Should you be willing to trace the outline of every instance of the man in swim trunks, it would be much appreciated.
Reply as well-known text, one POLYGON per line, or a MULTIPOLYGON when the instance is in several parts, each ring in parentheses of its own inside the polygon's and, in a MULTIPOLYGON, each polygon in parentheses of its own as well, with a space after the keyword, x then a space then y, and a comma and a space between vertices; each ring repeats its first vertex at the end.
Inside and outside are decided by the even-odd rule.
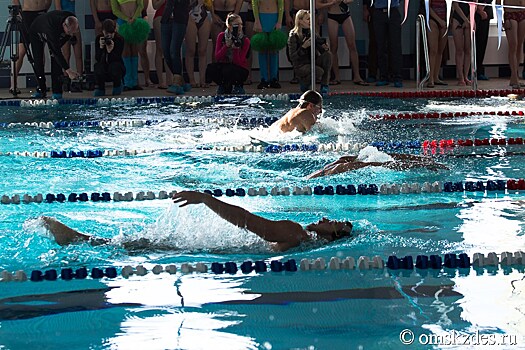
POLYGON ((431 158, 422 156, 407 154, 399 154, 394 153, 388 154, 393 160, 382 162, 372 161, 370 162, 360 161, 357 156, 344 156, 334 162, 327 165, 322 169, 310 174, 307 178, 309 179, 351 171, 370 166, 381 166, 395 170, 404 170, 416 168, 426 168, 430 170, 436 171, 439 169, 448 169, 445 165, 436 162, 431 158))
POLYGON ((290 132, 295 130, 304 133, 310 130, 317 121, 317 117, 322 111, 322 104, 323 100, 321 95, 315 91, 311 90, 308 90, 300 97, 298 106, 289 111, 280 119, 270 126, 270 130, 277 130, 283 133, 290 132))
POLYGON ((115 21, 117 20, 117 16, 113 14, 110 2, 110 0, 90 0, 90 6, 95 25, 95 35, 98 35, 102 33, 102 24, 106 19, 110 19, 115 21))
MULTIPOLYGON (((24 0, 22 5, 19 0, 13 0, 11 4, 23 7, 21 13, 23 24, 21 27, 21 31, 19 47, 19 56, 15 65, 16 75, 17 76, 21 70, 26 52, 26 47, 24 44, 30 46, 29 29, 34 20, 40 15, 47 12, 51 5, 51 0, 24 0)), ((17 95, 21 91, 14 91, 14 85, 12 80, 11 83, 10 93, 17 95)))
MULTIPOLYGON (((316 223, 309 224, 304 228, 296 222, 289 220, 270 220, 256 215, 240 207, 223 202, 205 193, 194 191, 184 191, 177 193, 173 196, 174 203, 180 203, 180 208, 192 204, 204 204, 222 218, 234 225, 252 232, 270 243, 273 249, 280 252, 299 246, 301 243, 320 238, 330 242, 351 235, 353 225, 349 222, 332 221, 325 218, 316 223)), ((74 230, 51 217, 42 217, 45 226, 54 237, 58 244, 65 245, 80 241, 87 241, 94 245, 107 244, 109 240, 86 235, 74 230)))

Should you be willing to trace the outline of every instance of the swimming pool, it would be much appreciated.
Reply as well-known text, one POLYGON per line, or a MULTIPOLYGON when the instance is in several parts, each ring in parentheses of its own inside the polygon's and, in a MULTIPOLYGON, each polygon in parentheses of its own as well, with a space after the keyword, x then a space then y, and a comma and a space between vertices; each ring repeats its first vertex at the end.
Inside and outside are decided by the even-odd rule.
POLYGON ((21 204, 0 204, 0 270, 15 271, 82 269, 132 266, 143 265, 150 271, 146 276, 2 283, 0 290, 0 344, 7 349, 38 348, 259 349, 303 349, 400 348, 413 331, 415 348, 429 348, 430 336, 477 335, 512 336, 502 348, 524 348, 525 308, 523 266, 412 270, 370 269, 221 274, 180 272, 182 264, 235 262, 237 266, 246 261, 282 261, 323 258, 328 263, 331 258, 389 256, 435 255, 514 252, 524 250, 523 191, 467 191, 377 195, 316 195, 220 196, 224 200, 271 219, 292 219, 304 225, 324 217, 353 221, 356 237, 325 245, 318 241, 284 253, 275 253, 257 236, 231 226, 202 206, 176 207, 169 200, 91 201, 92 193, 143 193, 191 189, 201 190, 256 189, 311 188, 355 184, 408 184, 473 182, 522 178, 525 156, 521 154, 524 145, 502 145, 422 148, 424 140, 520 138, 524 133, 522 102, 501 98, 467 99, 395 99, 346 96, 327 98, 321 124, 310 134, 271 135, 261 124, 281 116, 294 102, 257 98, 233 98, 210 103, 194 102, 179 104, 143 100, 140 105, 1 107, 0 144, 1 192, 10 200, 19 194, 21 204), (328 177, 309 180, 305 176, 346 153, 355 154, 360 146, 375 142, 389 152, 429 153, 450 169, 436 172, 424 169, 401 171, 372 167, 328 177), (42 215, 53 216, 82 232, 113 239, 112 244, 94 247, 83 243, 60 248, 35 219, 42 215), (253 138, 286 145, 345 145, 350 151, 295 151, 275 153, 245 148, 253 138), (405 113, 435 113, 462 112, 469 115, 448 118, 396 119, 369 117, 405 113), (157 264, 165 267, 174 263, 178 270, 176 274, 150 272, 157 264), (23 204, 24 193, 34 196, 41 192, 44 202, 23 204), (147 239, 150 247, 123 248, 138 238, 147 239), (63 194, 66 201, 45 203, 46 194, 63 194), (87 202, 79 199, 83 192, 88 196, 87 202), (74 192, 76 201, 67 201, 74 192))

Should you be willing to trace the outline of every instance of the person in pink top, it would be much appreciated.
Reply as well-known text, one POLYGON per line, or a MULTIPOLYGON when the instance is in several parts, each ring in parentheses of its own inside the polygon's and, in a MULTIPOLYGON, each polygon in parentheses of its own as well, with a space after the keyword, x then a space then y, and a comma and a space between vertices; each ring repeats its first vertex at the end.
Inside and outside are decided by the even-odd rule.
POLYGON ((243 25, 241 17, 231 12, 227 17, 226 22, 227 29, 218 35, 216 43, 215 56, 215 62, 208 65, 206 74, 208 83, 212 81, 218 84, 217 95, 227 94, 245 94, 243 83, 247 78, 249 73, 247 57, 250 47, 250 40, 245 36, 242 29, 243 25))

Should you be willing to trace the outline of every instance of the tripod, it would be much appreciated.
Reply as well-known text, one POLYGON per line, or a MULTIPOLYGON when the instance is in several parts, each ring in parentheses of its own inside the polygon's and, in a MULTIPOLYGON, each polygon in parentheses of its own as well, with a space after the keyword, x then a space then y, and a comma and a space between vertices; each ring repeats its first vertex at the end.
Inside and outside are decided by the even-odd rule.
POLYGON ((13 77, 13 87, 11 92, 15 98, 20 93, 17 87, 17 83, 18 73, 16 68, 16 64, 19 58, 19 50, 20 36, 23 38, 22 42, 24 46, 28 60, 34 70, 34 60, 28 42, 27 31, 22 29, 26 29, 21 16, 20 6, 16 5, 9 5, 9 17, 7 21, 6 27, 2 41, 0 44, 0 59, 4 62, 3 60, 7 46, 9 45, 10 49, 11 70, 11 74, 13 77))

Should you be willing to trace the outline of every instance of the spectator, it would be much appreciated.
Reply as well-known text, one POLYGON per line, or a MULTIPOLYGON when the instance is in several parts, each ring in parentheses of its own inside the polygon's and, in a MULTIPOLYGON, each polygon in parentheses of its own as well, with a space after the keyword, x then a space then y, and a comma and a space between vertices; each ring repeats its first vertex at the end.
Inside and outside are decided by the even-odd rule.
POLYGON ((218 84, 217 94, 245 94, 243 84, 248 75, 248 65, 246 56, 250 47, 250 42, 248 38, 244 36, 242 27, 243 25, 241 17, 230 12, 226 20, 226 30, 218 35, 217 39, 215 57, 215 62, 209 65, 207 71, 208 81, 213 81, 218 84))
MULTIPOLYGON (((18 77, 23 64, 26 53, 26 44, 29 48, 30 42, 30 38, 29 29, 34 21, 38 16, 47 12, 51 5, 51 0, 47 0, 43 1, 39 0, 25 0, 21 6, 20 0, 13 0, 13 5, 20 6, 22 10, 21 14, 24 25, 20 29, 20 42, 18 46, 18 58, 15 65, 16 75, 18 77)), ((12 79, 9 92, 15 96, 21 93, 18 88, 14 91, 14 82, 12 79)), ((13 79, 15 75, 11 75, 13 79)))
POLYGON ((374 13, 373 2, 370 0, 363 0, 363 21, 367 23, 368 31, 368 61, 367 59, 368 76, 366 81, 369 83, 375 83, 378 76, 377 57, 377 45, 375 33, 374 28, 374 13))
MULTIPOLYGON (((255 19, 251 5, 251 0, 244 0, 243 5, 239 14, 244 24, 244 29, 245 34, 250 40, 254 34, 254 30, 253 30, 255 19)), ((252 85, 252 71, 253 53, 251 45, 247 56, 249 73, 246 82, 245 80, 245 85, 252 85)))
MULTIPOLYGON (((447 84, 439 79, 439 73, 441 65, 443 53, 447 42, 447 38, 446 34, 447 30, 447 21, 446 17, 447 13, 446 0, 431 0, 429 6, 429 22, 426 29, 428 39, 429 61, 430 66, 429 75, 429 79, 427 83, 427 88, 434 88, 435 85, 445 85, 447 84)), ((424 2, 421 0, 420 7, 420 12, 424 12, 424 2)))
POLYGON ((102 24, 105 19, 111 19, 116 21, 117 17, 113 14, 110 2, 110 0, 90 0, 90 6, 92 15, 94 20, 95 30, 95 34, 98 35, 102 33, 102 24))
POLYGON ((485 67, 483 63, 486 51, 488 40, 490 21, 493 17, 493 12, 490 0, 479 0, 475 16, 476 29, 475 33, 476 43, 476 60, 477 80, 489 80, 487 76, 486 77, 485 67))
POLYGON ((453 11, 452 16, 452 30, 455 47, 455 52, 456 68, 458 80, 457 86, 464 86, 471 85, 471 81, 468 79, 468 75, 470 68, 471 42, 470 35, 471 30, 469 16, 470 16, 469 3, 460 3, 454 2, 452 7, 453 11))
POLYGON ((205 79, 205 73, 207 65, 207 56, 208 40, 210 36, 211 27, 212 23, 208 16, 206 5, 203 0, 192 0, 190 3, 190 14, 185 38, 186 44, 186 53, 185 58, 186 70, 189 79, 189 83, 193 87, 199 87, 203 88, 207 86, 205 79), (194 72, 194 64, 196 49, 197 45, 198 58, 199 84, 196 83, 194 72))
POLYGON ((503 5, 513 6, 517 6, 520 8, 506 7, 504 13, 504 27, 508 43, 508 57, 511 74, 510 81, 512 88, 518 89, 524 87, 519 81, 519 77, 518 72, 520 60, 520 56, 523 51, 523 44, 525 36, 525 12, 521 7, 521 0, 506 0, 503 5))
POLYGON ((189 18, 189 0, 167 0, 165 9, 162 16, 161 23, 161 39, 164 56, 166 62, 171 71, 174 75, 174 84, 168 87, 167 91, 171 93, 182 94, 192 88, 190 84, 185 84, 182 75, 182 69, 181 48, 185 36, 189 18))
POLYGON ((153 25, 156 49, 155 54, 155 64, 156 72, 158 80, 158 89, 165 89, 173 84, 173 75, 164 60, 161 42, 161 20, 166 4, 166 0, 152 0, 153 7, 156 11, 154 16, 153 25), (164 72, 166 73, 166 77, 164 77, 164 72))
POLYGON ((124 39, 116 32, 116 23, 110 19, 106 19, 102 25, 102 33, 97 36, 95 40, 95 58, 96 62, 94 66, 96 84, 96 88, 94 92, 94 96, 105 96, 105 84, 107 80, 113 82, 113 86, 112 95, 120 95, 122 91, 122 79, 125 73, 124 63, 122 57, 124 46, 124 39))
MULTIPOLYGON (((84 70, 83 67, 83 57, 82 42, 81 31, 80 30, 75 33, 73 38, 65 44, 62 48, 62 50, 68 64, 70 63, 71 47, 73 47, 74 54, 75 58, 75 65, 76 69, 81 75, 84 70)), ((64 11, 68 11, 75 14, 75 0, 55 0, 55 6, 56 10, 64 11)), ((69 80, 66 84, 67 88, 72 92, 82 92, 82 88, 79 82, 73 83, 69 80)))
POLYGON ((331 84, 336 85, 340 84, 341 77, 340 79, 338 56, 338 39, 339 27, 341 27, 343 31, 345 40, 348 48, 352 67, 353 81, 356 85, 368 86, 368 84, 361 79, 359 68, 359 58, 355 41, 355 31, 352 19, 350 13, 349 4, 354 0, 341 0, 343 1, 338 1, 327 7, 328 29, 330 48, 332 55, 332 69, 334 73, 334 78, 331 84))
POLYGON ((257 87, 258 89, 273 88, 282 88, 278 81, 279 57, 278 51, 286 46, 286 36, 280 30, 282 25, 282 21, 284 9, 284 0, 271 0, 265 1, 261 6, 261 0, 252 0, 252 6, 255 18, 254 31, 258 33, 252 37, 252 44, 255 50, 259 51, 258 55, 260 68, 261 80, 257 87))
POLYGON ((128 1, 116 0, 111 0, 112 11, 118 18, 117 22, 119 26, 119 34, 124 38, 125 42, 123 54, 123 59, 126 70, 124 78, 124 91, 135 90, 143 90, 138 84, 138 58, 139 44, 143 43, 148 37, 150 30, 149 24, 140 17, 144 6, 144 0, 132 0, 128 1))
POLYGON ((389 84, 389 64, 391 69, 392 77, 395 87, 399 88, 403 87, 401 71, 402 67, 402 51, 401 28, 401 15, 399 11, 400 0, 376 0, 374 3, 373 15, 374 23, 374 29, 376 36, 379 69, 380 75, 380 79, 376 82, 376 86, 384 86, 389 84), (390 3, 390 12, 387 4, 390 3))
MULTIPOLYGON (((211 1, 211 9, 210 9, 212 16, 211 38, 213 47, 212 46, 213 53, 217 49, 215 48, 216 40, 220 32, 224 31, 226 27, 226 20, 229 13, 239 14, 242 4, 242 0, 222 0, 220 1, 211 1)), ((213 56, 212 60, 216 59, 213 56)))
MULTIPOLYGON (((310 89, 311 61, 311 51, 310 12, 306 10, 299 10, 295 17, 295 27, 289 32, 288 49, 290 57, 295 74, 299 81, 301 91, 304 92, 310 89)), ((329 88, 328 86, 330 75, 330 70, 332 62, 332 57, 325 39, 320 37, 316 32, 315 36, 316 56, 316 78, 321 77, 321 84, 320 93, 328 93, 329 88)))
MULTIPOLYGON (((144 83, 146 87, 154 85, 150 77, 150 62, 147 48, 148 42, 148 37, 141 43, 139 43, 139 47, 138 52, 140 60, 141 67, 143 71, 144 75, 144 83)), ((147 10, 149 6, 149 0, 144 0, 144 7, 141 13, 141 18, 146 21, 148 16, 147 10)), ((149 38, 149 32, 148 35, 149 38)))
POLYGON ((46 43, 51 53, 51 65, 52 97, 55 99, 62 99, 62 78, 65 72, 71 80, 80 76, 77 72, 70 68, 61 51, 62 46, 73 37, 75 32, 79 30, 78 20, 71 12, 54 10, 41 15, 36 18, 29 29, 30 40, 34 58, 34 69, 38 85, 37 90, 33 96, 37 98, 45 98, 47 89, 46 84, 44 61, 44 47, 46 43))

